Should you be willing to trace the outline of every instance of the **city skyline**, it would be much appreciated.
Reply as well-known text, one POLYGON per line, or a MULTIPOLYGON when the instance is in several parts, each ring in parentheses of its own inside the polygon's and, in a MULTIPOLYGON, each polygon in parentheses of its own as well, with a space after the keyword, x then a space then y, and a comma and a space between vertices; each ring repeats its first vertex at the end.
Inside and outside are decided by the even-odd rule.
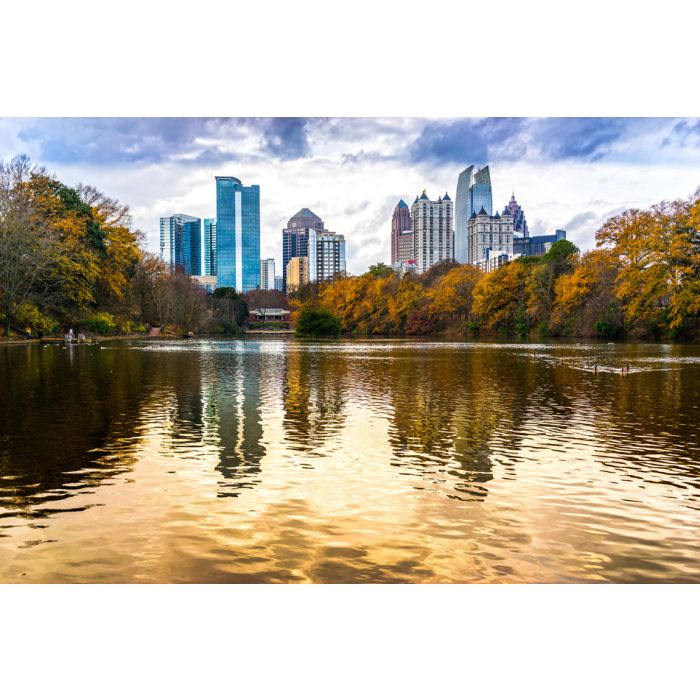
POLYGON ((159 218, 178 211, 203 219, 217 216, 212 184, 215 176, 233 176, 260 185, 261 228, 260 258, 273 257, 282 268, 279 233, 292 213, 304 207, 321 212, 348 241, 348 273, 359 274, 376 261, 391 261, 389 232, 394 208, 400 199, 410 203, 423 189, 455 198, 457 177, 468 165, 490 166, 494 212, 506 206, 513 192, 526 212, 532 237, 564 229, 569 239, 584 250, 594 246, 594 233, 605 219, 630 207, 645 207, 659 200, 686 197, 698 187, 696 164, 700 155, 700 120, 669 118, 444 119, 205 119, 195 118, 139 119, 10 119, 0 119, 0 155, 4 160, 21 151, 68 183, 90 182, 130 206, 136 226, 146 234, 145 244, 153 252, 159 252, 159 218))

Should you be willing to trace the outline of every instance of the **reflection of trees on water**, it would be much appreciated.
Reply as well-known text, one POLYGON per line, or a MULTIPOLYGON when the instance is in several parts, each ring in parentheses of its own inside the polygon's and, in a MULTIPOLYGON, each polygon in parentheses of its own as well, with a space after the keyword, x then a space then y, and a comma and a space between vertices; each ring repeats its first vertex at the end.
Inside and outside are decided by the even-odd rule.
MULTIPOLYGON (((418 476, 429 489, 443 484, 453 498, 484 499, 495 474, 512 475, 525 438, 530 451, 553 446, 573 451, 578 433, 598 460, 630 479, 692 487, 681 495, 692 499, 700 486, 700 437, 697 430, 697 408, 700 404, 700 367, 689 363, 626 376, 588 373, 566 358, 549 362, 509 348, 474 346, 463 349, 437 346, 421 349, 399 344, 367 358, 291 346, 275 362, 248 340, 225 352, 131 350, 117 345, 102 350, 97 346, 79 346, 70 351, 58 346, 0 347, 0 507, 12 512, 63 499, 96 486, 129 469, 145 436, 159 434, 161 451, 169 459, 215 460, 221 496, 234 495, 259 483, 265 448, 262 420, 263 401, 281 402, 284 435, 291 450, 317 451, 343 430, 348 401, 367 410, 367 417, 387 416, 395 470, 418 476), (270 390, 279 370, 280 391, 270 390)), ((634 367, 634 350, 629 350, 630 365, 634 367)), ((639 353, 652 354, 648 346, 639 353)))
POLYGON ((282 397, 284 412, 284 430, 292 449, 308 451, 321 447, 328 438, 341 430, 344 422, 345 389, 344 385, 347 372, 347 361, 339 354, 290 349, 284 356, 284 371, 282 397))
POLYGON ((528 389, 522 375, 510 367, 506 373, 494 365, 494 354, 433 347, 426 350, 402 353, 401 360, 389 364, 383 379, 393 408, 393 419, 389 434, 397 468, 413 472, 433 483, 449 482, 452 488, 451 497, 466 500, 481 500, 488 494, 485 484, 493 479, 494 453, 514 451, 522 438, 519 432, 528 389))
POLYGON ((147 376, 142 362, 132 353, 102 351, 95 346, 66 349, 59 346, 28 346, 0 348, 0 502, 0 507, 14 511, 42 505, 44 509, 31 511, 33 518, 51 510, 44 504, 64 499, 95 486, 129 469, 144 431, 141 411, 147 398, 143 391, 147 376))

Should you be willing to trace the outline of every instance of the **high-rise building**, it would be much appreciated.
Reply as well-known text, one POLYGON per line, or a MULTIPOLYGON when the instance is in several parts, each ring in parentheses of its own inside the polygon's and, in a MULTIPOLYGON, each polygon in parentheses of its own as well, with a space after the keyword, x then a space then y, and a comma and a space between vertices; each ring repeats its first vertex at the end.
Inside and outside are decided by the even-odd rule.
POLYGON ((444 260, 454 260, 453 204, 447 193, 436 201, 431 201, 424 190, 421 196, 416 198, 412 206, 411 213, 413 236, 413 245, 418 273, 424 272, 433 265, 444 260))
POLYGON ((277 276, 277 274, 274 278, 274 288, 276 291, 283 292, 284 290, 284 279, 282 275, 277 276))
POLYGON ((216 237, 216 218, 204 218, 204 275, 209 276, 217 276, 217 270, 216 237))
POLYGON ((238 178, 216 176, 217 210, 216 222, 217 250, 217 287, 233 287, 239 292, 247 292, 258 288, 260 284, 260 191, 258 185, 244 186, 238 178))
POLYGON ((283 286, 286 291, 286 270, 289 260, 293 257, 304 257, 308 256, 308 236, 311 229, 319 231, 324 229, 324 222, 315 214, 307 208, 303 208, 289 220, 287 226, 282 233, 282 241, 283 255, 282 266, 283 286))
POLYGON ((455 259, 461 263, 468 263, 468 223, 472 214, 477 213, 483 208, 490 217, 492 213, 492 192, 489 165, 477 170, 473 164, 461 172, 458 178, 457 191, 455 203, 455 259))
POLYGON ((398 237, 398 260, 394 262, 394 266, 400 265, 414 261, 415 261, 415 255, 413 233, 412 229, 410 229, 401 232, 398 237))
POLYGON ((483 206, 478 213, 472 213, 468 223, 468 247, 467 264, 477 265, 481 261, 489 258, 487 251, 496 251, 512 257, 514 253, 513 244, 513 218, 506 207, 501 215, 497 212, 495 216, 490 216, 483 206))
POLYGON ((260 289, 267 290, 274 290, 275 286, 275 260, 271 258, 260 260, 260 289))
POLYGON ((513 191, 510 201, 506 207, 513 218, 513 230, 515 236, 525 237, 529 237, 529 232, 524 211, 522 207, 517 203, 513 191))
POLYGON ((291 293, 295 291, 301 286, 309 283, 309 258, 305 257, 292 257, 287 264, 286 269, 286 276, 287 292, 291 293))
POLYGON ((309 229, 308 250, 309 281, 318 281, 330 279, 339 274, 344 275, 346 271, 345 240, 343 235, 328 231, 322 230, 309 229))
POLYGON ((160 218, 160 254, 162 259, 174 269, 180 269, 189 275, 201 275, 201 222, 199 218, 183 214, 173 214, 172 216, 160 218))
MULTIPOLYGON (((406 232, 410 232, 412 228, 410 211, 407 205, 402 198, 393 211, 391 226, 391 261, 392 265, 396 263, 405 262, 408 258, 405 259, 401 257, 401 238, 406 232)), ((406 247, 404 244, 404 251, 406 247)))
POLYGON ((545 255, 554 243, 560 240, 566 240, 566 231, 562 230, 556 230, 555 234, 523 237, 515 237, 513 243, 513 248, 514 254, 518 254, 526 256, 534 256, 545 255))

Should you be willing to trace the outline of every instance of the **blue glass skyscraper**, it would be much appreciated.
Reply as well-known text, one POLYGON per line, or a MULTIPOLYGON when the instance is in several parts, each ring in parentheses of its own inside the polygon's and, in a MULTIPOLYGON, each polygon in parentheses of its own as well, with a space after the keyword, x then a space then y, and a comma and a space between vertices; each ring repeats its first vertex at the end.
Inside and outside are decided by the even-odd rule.
POLYGON ((216 219, 208 218, 204 218, 204 269, 203 274, 209 276, 217 276, 217 257, 216 234, 216 228, 217 224, 216 219))
POLYGON ((247 292, 258 288, 260 283, 260 191, 258 185, 244 186, 238 178, 216 176, 217 215, 216 220, 217 276, 217 287, 233 287, 239 292, 247 292))
POLYGON ((492 193, 489 166, 476 170, 473 164, 459 174, 455 204, 455 258, 458 262, 463 264, 467 263, 468 257, 467 229, 469 220, 473 213, 478 213, 483 208, 490 217, 493 213, 492 200, 492 193))
POLYGON ((160 246, 161 258, 173 268, 180 269, 189 275, 201 275, 201 219, 184 214, 175 214, 169 217, 160 217, 160 246))

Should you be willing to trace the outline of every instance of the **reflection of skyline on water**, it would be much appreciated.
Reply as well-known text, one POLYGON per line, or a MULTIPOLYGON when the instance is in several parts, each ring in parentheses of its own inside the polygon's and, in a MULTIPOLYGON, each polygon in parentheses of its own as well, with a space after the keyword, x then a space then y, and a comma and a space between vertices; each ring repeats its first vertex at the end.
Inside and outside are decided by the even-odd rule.
MULTIPOLYGON (((700 510, 700 440, 696 430, 700 365, 691 348, 680 346, 538 346, 536 353, 523 346, 433 343, 246 341, 108 343, 74 348, 28 346, 0 349, 0 495, 0 543, 24 522, 32 527, 90 509, 96 519, 130 483, 142 484, 147 466, 148 488, 169 495, 175 482, 184 508, 189 500, 225 498, 239 518, 244 503, 251 513, 279 513, 276 548, 292 537, 296 544, 313 542, 312 532, 342 542, 351 524, 345 513, 395 513, 406 529, 426 518, 436 527, 444 512, 452 512, 458 530, 496 506, 500 527, 511 527, 511 550, 529 547, 530 537, 523 528, 529 511, 551 501, 561 508, 585 509, 586 517, 615 528, 612 508, 623 514, 615 518, 655 518, 673 508, 685 509, 677 527, 686 528, 700 510), (594 357, 612 367, 628 363, 637 371, 623 377, 613 371, 596 375, 586 369, 594 357), (612 499, 602 512, 599 492, 612 499), (319 523, 336 512, 333 527, 319 523)), ((334 580, 331 571, 345 571, 352 580, 382 580, 376 551, 356 543, 323 548, 358 559, 353 566, 315 562, 313 569, 322 580, 334 580)), ((397 570, 422 580, 431 574, 427 564, 397 556, 397 570)), ((589 530, 576 533, 576 547, 584 547, 589 530)), ((423 558, 431 548, 415 543, 423 558)), ((509 564, 493 570, 515 572, 509 564)))
POLYGON ((427 481, 451 481, 456 497, 485 498, 496 467, 509 468, 523 440, 544 431, 559 432, 572 423, 589 421, 598 436, 636 448, 628 428, 658 429, 655 439, 673 454, 699 449, 696 443, 685 445, 659 422, 660 415, 687 424, 698 387, 681 381, 680 373, 646 373, 641 391, 615 376, 598 378, 580 374, 572 365, 561 364, 544 373, 527 353, 461 352, 438 344, 426 353, 401 344, 392 353, 334 352, 334 345, 293 346, 289 351, 283 343, 236 341, 220 348, 213 342, 162 353, 141 346, 96 348, 24 347, 14 356, 4 352, 4 384, 10 389, 2 418, 5 426, 0 457, 6 481, 32 474, 14 493, 44 492, 127 469, 145 432, 160 423, 161 449, 173 457, 214 457, 221 476, 221 495, 233 495, 260 482, 266 442, 285 442, 290 451, 321 452, 342 433, 348 401, 363 408, 377 420, 387 420, 393 468, 424 476, 427 481), (283 433, 265 437, 265 417, 277 407, 281 408, 283 433), (612 391, 594 391, 594 380, 603 380, 612 391), (56 373, 65 376, 65 383, 47 380, 56 373), (21 469, 11 455, 22 455, 21 469), (61 429, 47 429, 54 419, 61 429), (77 367, 75 353, 81 354, 77 367))

